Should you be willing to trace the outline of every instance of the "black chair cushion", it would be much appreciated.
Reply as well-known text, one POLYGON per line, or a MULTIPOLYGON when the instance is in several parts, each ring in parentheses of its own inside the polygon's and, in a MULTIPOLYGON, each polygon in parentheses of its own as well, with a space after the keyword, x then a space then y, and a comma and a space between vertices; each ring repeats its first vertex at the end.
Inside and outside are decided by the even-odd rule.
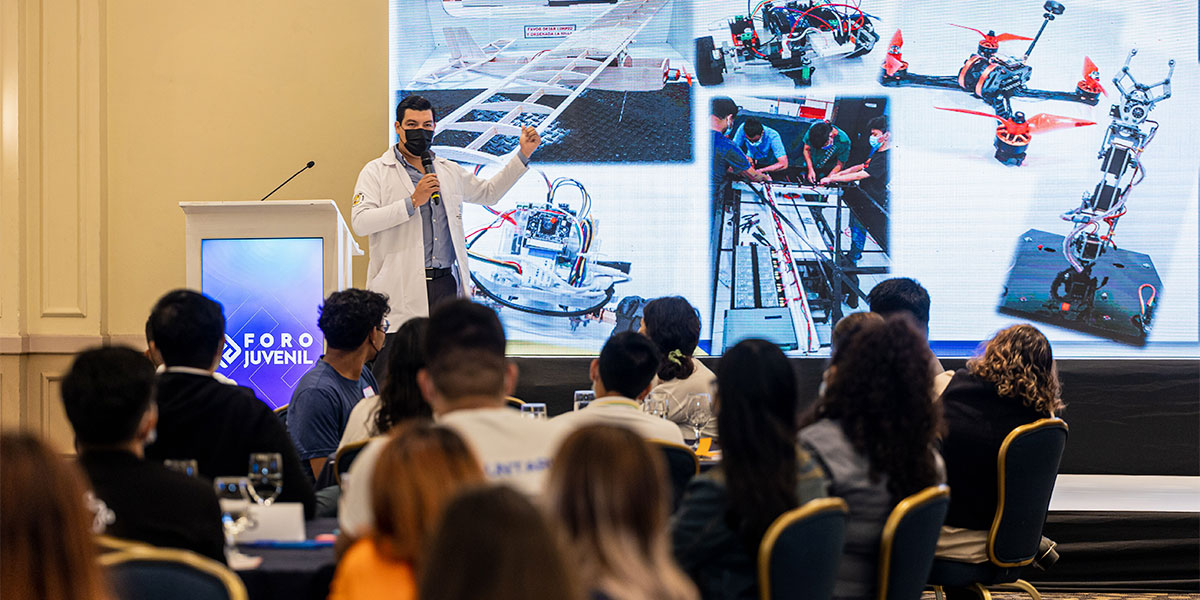
POLYGON ((989 562, 981 563, 969 563, 949 560, 935 559, 928 580, 928 584, 949 587, 967 587, 977 582, 987 586, 1004 583, 1010 583, 1015 581, 1020 577, 1021 568, 999 568, 989 562))

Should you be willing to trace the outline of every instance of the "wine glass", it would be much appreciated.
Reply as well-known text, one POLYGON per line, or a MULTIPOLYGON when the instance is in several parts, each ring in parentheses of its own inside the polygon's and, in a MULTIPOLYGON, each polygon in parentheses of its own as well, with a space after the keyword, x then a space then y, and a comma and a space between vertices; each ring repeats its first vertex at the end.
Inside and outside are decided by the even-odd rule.
POLYGON ((253 522, 250 516, 250 480, 246 477, 232 477, 226 476, 214 478, 214 487, 222 513, 222 524, 224 529, 226 545, 229 549, 234 549, 236 536, 252 526, 253 522))
POLYGON ((282 490, 283 478, 281 467, 282 458, 280 453, 252 453, 250 456, 248 478, 250 483, 248 490, 251 499, 260 504, 267 506, 271 505, 280 494, 282 490))
POLYGON ((194 459, 165 459, 162 464, 168 469, 179 473, 189 477, 196 477, 198 472, 198 462, 194 459))
POLYGON ((587 407, 595 398, 595 392, 591 390, 577 390, 574 392, 573 405, 573 410, 577 411, 587 407))
POLYGON ((688 424, 692 426, 694 434, 693 449, 698 449, 702 430, 706 426, 710 423, 713 417, 712 412, 711 395, 706 393, 693 393, 687 395, 685 402, 685 413, 688 424))
POLYGON ((543 420, 547 419, 546 405, 543 403, 527 403, 521 406, 521 413, 523 417, 530 418, 536 420, 543 420))
POLYGON ((654 391, 647 396, 643 403, 643 412, 658 417, 665 419, 667 418, 667 408, 669 404, 670 395, 666 392, 662 391, 654 391))

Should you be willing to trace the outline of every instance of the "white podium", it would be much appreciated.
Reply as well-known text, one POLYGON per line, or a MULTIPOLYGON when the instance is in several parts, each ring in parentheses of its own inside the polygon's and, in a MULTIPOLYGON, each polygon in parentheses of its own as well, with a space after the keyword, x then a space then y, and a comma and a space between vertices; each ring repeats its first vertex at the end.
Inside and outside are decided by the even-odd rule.
POLYGON ((363 255, 333 200, 308 200, 245 202, 187 202, 179 204, 186 216, 186 271, 188 288, 200 290, 222 304, 226 321, 226 344, 218 371, 253 390, 273 408, 287 404, 298 380, 323 353, 323 336, 317 326, 318 308, 329 293, 352 286, 352 256, 363 255))

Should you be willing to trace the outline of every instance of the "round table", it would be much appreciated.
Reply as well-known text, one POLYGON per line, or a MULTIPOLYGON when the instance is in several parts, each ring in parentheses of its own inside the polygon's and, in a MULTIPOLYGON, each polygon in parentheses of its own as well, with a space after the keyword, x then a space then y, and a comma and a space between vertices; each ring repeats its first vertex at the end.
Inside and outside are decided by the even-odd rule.
MULTIPOLYGON (((269 548, 240 546, 238 551, 251 556, 259 556, 264 559, 257 568, 236 571, 244 583, 251 600, 286 600, 325 599, 336 568, 337 558, 333 546, 324 546, 313 548, 269 548)), ((316 535, 332 533, 337 529, 337 520, 332 518, 312 520, 306 523, 306 538, 312 540, 316 535)))

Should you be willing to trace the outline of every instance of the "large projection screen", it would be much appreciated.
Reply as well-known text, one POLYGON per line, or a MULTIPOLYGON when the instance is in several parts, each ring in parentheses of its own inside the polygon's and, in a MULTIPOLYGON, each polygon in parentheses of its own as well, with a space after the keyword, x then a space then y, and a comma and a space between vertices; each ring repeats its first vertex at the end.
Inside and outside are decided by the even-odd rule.
MULTIPOLYGON (((714 355, 747 336, 772 339, 797 356, 826 356, 833 325, 846 314, 866 309, 865 293, 888 276, 918 280, 932 295, 930 343, 939 356, 966 356, 997 330, 1018 322, 1033 322, 1052 340, 1057 357, 1190 358, 1200 356, 1198 154, 1197 4, 1180 2, 852 0, 848 2, 672 0, 571 1, 549 0, 392 0, 388 105, 414 93, 431 100, 439 121, 433 148, 484 179, 499 170, 516 146, 515 125, 537 126, 544 139, 526 174, 496 207, 463 206, 474 299, 498 309, 516 355, 594 355, 614 330, 637 329, 644 302, 667 294, 686 297, 702 316, 701 350, 714 355), (776 133, 788 162, 768 186, 731 179, 719 134, 745 154, 760 154, 735 137, 752 120, 776 133), (831 123, 838 143, 809 148, 845 168, 874 163, 870 183, 809 182, 805 152, 810 126, 831 123), (714 134, 709 108, 716 97, 729 97, 740 107, 732 128, 714 134), (870 125, 885 122, 889 145, 873 151, 870 125)), ((774 152, 751 159, 778 160, 774 152)))

